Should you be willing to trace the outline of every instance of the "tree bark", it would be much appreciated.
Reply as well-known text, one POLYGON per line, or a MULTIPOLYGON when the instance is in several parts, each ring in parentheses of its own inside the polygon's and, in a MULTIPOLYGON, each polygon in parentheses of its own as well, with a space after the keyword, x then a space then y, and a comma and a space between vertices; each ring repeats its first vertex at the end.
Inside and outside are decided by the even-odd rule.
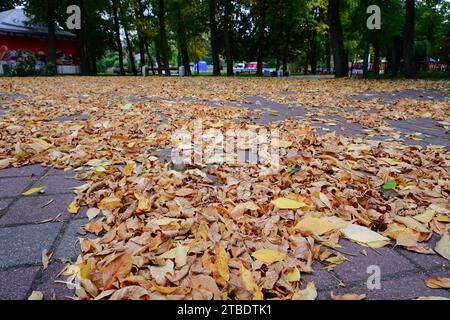
POLYGON ((213 67, 213 76, 220 76, 221 72, 219 53, 218 33, 217 26, 216 16, 217 6, 217 0, 209 0, 209 18, 210 22, 211 40, 212 53, 213 67))
POLYGON ((134 52, 132 43, 130 39, 128 26, 128 22, 126 20, 124 10, 124 8, 121 3, 119 6, 119 10, 121 18, 123 25, 125 36, 127 46, 128 54, 131 66, 131 69, 134 76, 137 76, 137 72, 136 63, 134 57, 134 52))
POLYGON ((184 27, 184 22, 182 18, 181 13, 179 2, 177 1, 175 4, 176 13, 177 27, 178 40, 180 53, 181 53, 182 63, 185 69, 185 75, 187 76, 191 76, 190 64, 190 60, 188 52, 185 25, 184 27))
POLYGON ((348 59, 345 51, 344 44, 343 32, 340 17, 340 0, 329 0, 328 5, 328 20, 330 31, 330 35, 333 52, 335 68, 335 77, 348 77, 348 59))
POLYGON ((224 40, 225 52, 227 67, 227 76, 234 76, 233 61, 231 49, 231 38, 230 34, 232 29, 230 28, 231 12, 232 8, 231 4, 231 0, 225 0, 224 24, 224 40))
POLYGON ((380 74, 380 48, 378 34, 376 34, 375 37, 373 45, 374 45, 374 72, 376 76, 379 76, 380 74))
POLYGON ((152 56, 150 52, 149 44, 146 41, 145 46, 146 52, 148 57, 149 63, 150 61, 150 66, 153 70, 152 71, 153 75, 155 75, 155 72, 154 67, 155 69, 154 62, 152 56))
POLYGON ((326 62, 327 74, 331 74, 331 54, 330 41, 330 37, 329 33, 327 33, 326 46, 325 44, 326 56, 326 62))
POLYGON ((56 64, 56 11, 55 13, 56 5, 56 0, 48 0, 47 4, 47 8, 48 38, 48 63, 55 66, 56 64))
POLYGON ((81 71, 82 75, 88 76, 92 74, 92 64, 90 60, 90 57, 88 45, 88 38, 86 32, 85 8, 85 0, 79 0, 78 2, 80 7, 81 15, 81 29, 77 33, 79 47, 80 55, 80 63, 81 71))
POLYGON ((124 76, 125 74, 124 62, 122 61, 124 60, 123 49, 122 43, 120 35, 120 26, 118 14, 118 5, 117 0, 112 0, 112 8, 113 12, 114 24, 115 34, 118 51, 119 59, 120 75, 124 76))
MULTIPOLYGON (((161 50, 163 67, 168 68, 170 67, 169 62, 169 58, 168 47, 166 31, 165 17, 165 13, 164 0, 158 0, 158 9, 159 29, 159 33, 161 50)), ((166 70, 166 75, 170 76, 170 70, 166 70)))
POLYGON ((260 14, 260 20, 258 28, 258 38, 257 45, 258 49, 257 62, 257 70, 256 75, 259 76, 263 76, 263 59, 264 59, 263 55, 265 44, 265 38, 266 16, 266 0, 259 0, 259 5, 258 3, 260 14))
POLYGON ((403 45, 404 57, 404 73, 407 78, 416 78, 416 73, 414 59, 414 51, 415 29, 415 0, 406 0, 406 13, 404 29, 404 41, 403 45))

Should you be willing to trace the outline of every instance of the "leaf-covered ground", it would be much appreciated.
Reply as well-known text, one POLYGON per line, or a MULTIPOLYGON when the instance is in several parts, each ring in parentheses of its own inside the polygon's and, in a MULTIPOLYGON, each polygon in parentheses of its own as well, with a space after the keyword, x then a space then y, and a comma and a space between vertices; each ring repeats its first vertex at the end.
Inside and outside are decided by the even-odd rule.
MULTIPOLYGON (((72 282, 79 284, 75 295, 81 299, 313 299, 317 297, 314 275, 318 268, 329 270, 348 263, 351 257, 338 244, 343 237, 361 245, 361 254, 387 246, 400 246, 420 254, 438 255, 450 260, 449 146, 450 111, 449 82, 402 81, 238 79, 201 78, 188 79, 166 78, 66 78, 6 79, 0 81, 0 169, 40 163, 57 168, 78 170, 77 178, 85 182, 67 209, 71 214, 78 214, 81 207, 87 206, 90 222, 83 228, 96 237, 86 237, 80 244, 83 254, 62 273, 72 282), (204 129, 228 130, 233 129, 278 129, 281 134, 281 167, 276 170, 254 163, 178 166, 171 164, 168 155, 173 143, 172 134, 182 128, 192 128, 194 120, 203 120, 204 129), (310 273, 313 280, 305 286, 300 286, 302 277, 310 273), (440 239, 435 247, 427 245, 433 234, 440 239), (421 124, 429 131, 414 130, 414 123, 421 124), (398 123, 410 123, 406 128, 398 123)), ((431 278, 426 280, 429 287, 448 288, 448 278, 431 278)), ((333 296, 335 300, 363 299, 359 294, 333 296)), ((237 146, 243 152, 249 149, 248 143, 242 143, 237 146)), ((43 190, 31 189, 29 195, 43 190)))

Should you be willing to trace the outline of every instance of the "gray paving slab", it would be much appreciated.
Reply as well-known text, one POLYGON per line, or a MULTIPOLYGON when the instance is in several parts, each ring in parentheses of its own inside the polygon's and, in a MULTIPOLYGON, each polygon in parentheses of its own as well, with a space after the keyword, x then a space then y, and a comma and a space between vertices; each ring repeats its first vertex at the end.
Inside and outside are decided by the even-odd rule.
POLYGON ((32 178, 28 177, 19 177, 17 178, 6 178, 0 179, 0 198, 11 197, 15 197, 23 193, 30 184, 34 181, 32 178))
POLYGON ((55 176, 46 176, 39 180, 34 183, 33 187, 45 186, 45 193, 48 194, 69 193, 73 192, 74 188, 80 186, 84 184, 84 182, 76 180, 69 176, 61 175, 57 175, 55 176))
POLYGON ((75 260, 81 252, 81 247, 79 242, 79 238, 83 238, 87 235, 82 235, 78 233, 83 226, 89 222, 87 218, 76 220, 72 220, 66 229, 58 247, 55 252, 54 257, 55 260, 66 259, 71 260, 75 260))
POLYGON ((27 166, 18 168, 9 168, 0 170, 0 178, 9 177, 29 177, 38 176, 42 174, 46 169, 47 168, 40 165, 29 165, 31 166, 27 166))
POLYGON ((73 196, 69 194, 65 195, 59 195, 49 196, 41 195, 33 197, 22 197, 12 205, 9 209, 0 219, 0 225, 22 224, 27 223, 38 223, 46 220, 55 218, 59 215, 59 220, 67 220, 72 218, 72 216, 67 210, 68 205, 73 201, 73 196))
POLYGON ((4 213, 3 212, 13 200, 14 199, 3 199, 1 200, 0 201, 0 215, 4 213))
POLYGON ((25 225, 21 226, 0 228, 0 268, 10 267, 24 265, 40 264, 42 260, 42 251, 45 249, 50 250, 52 245, 62 226, 62 223, 47 223, 49 224, 33 225, 25 225))
POLYGON ((66 300, 70 297, 74 296, 75 292, 74 288, 71 289, 67 284, 55 283, 55 281, 66 281, 65 277, 59 274, 64 270, 65 266, 63 263, 55 262, 50 265, 47 269, 43 271, 41 278, 37 280, 37 284, 35 290, 42 292, 44 296, 44 300, 66 300))
MULTIPOLYGON (((433 255, 429 255, 419 254, 405 249, 401 247, 396 247, 395 250, 402 255, 413 261, 420 266, 426 270, 430 270, 439 267, 445 268, 446 267, 450 267, 450 261, 449 261, 437 254, 433 255)), ((441 236, 434 234, 430 240, 426 245, 432 249, 435 249, 436 244, 439 240, 441 236)))
POLYGON ((334 270, 340 279, 344 280, 344 283, 348 283, 368 278, 371 274, 368 274, 368 267, 375 265, 380 267, 382 273, 388 275, 417 269, 417 267, 408 260, 390 248, 375 249, 376 251, 372 249, 363 247, 359 245, 346 240, 341 240, 342 251, 353 254, 358 254, 358 257, 348 256, 346 257, 352 261, 348 261, 336 267, 334 270), (367 257, 361 254, 362 249, 367 252, 367 257))
POLYGON ((40 267, 28 267, 26 268, 17 268, 5 270, 0 270, 0 300, 24 300, 28 298, 27 295, 30 289, 38 271, 40 267))
POLYGON ((417 274, 407 274, 392 278, 385 278, 382 274, 381 281, 381 289, 370 290, 367 285, 367 281, 362 281, 357 285, 347 288, 340 288, 335 291, 336 294, 352 293, 357 294, 366 294, 368 300, 410 300, 422 297, 438 296, 443 297, 450 298, 450 291, 442 289, 431 289, 426 286, 425 281, 428 276, 422 272, 417 274))

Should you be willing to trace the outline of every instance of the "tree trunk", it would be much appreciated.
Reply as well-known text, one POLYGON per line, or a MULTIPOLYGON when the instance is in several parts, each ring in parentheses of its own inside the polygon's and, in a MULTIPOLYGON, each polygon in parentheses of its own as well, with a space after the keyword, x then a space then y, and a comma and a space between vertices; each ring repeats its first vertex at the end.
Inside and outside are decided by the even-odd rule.
POLYGON ((150 52, 150 49, 148 44, 146 41, 145 46, 146 52, 150 63, 150 67, 154 70, 152 70, 153 75, 155 75, 155 72, 154 67, 155 69, 154 62, 152 56, 150 52))
POLYGON ((56 11, 55 13, 56 1, 54 0, 48 0, 47 4, 47 8, 48 38, 48 63, 55 66, 56 64, 56 11))
POLYGON ((335 68, 335 77, 348 77, 348 61, 344 46, 344 42, 342 26, 340 18, 340 0, 329 0, 328 5, 328 20, 330 31, 330 35, 333 52, 335 68))
POLYGON ((325 51, 326 49, 326 64, 327 74, 331 74, 331 55, 330 40, 330 36, 328 32, 327 36, 326 43, 325 51))
POLYGON ((118 13, 118 7, 117 0, 112 0, 112 5, 114 21, 114 25, 116 41, 118 50, 119 60, 120 71, 120 75, 124 76, 125 74, 124 62, 122 61, 124 60, 123 49, 122 43, 120 35, 120 27, 118 13))
POLYGON ((316 40, 317 32, 314 30, 312 34, 311 43, 310 55, 308 56, 310 57, 311 71, 312 74, 316 74, 317 68, 317 42, 316 40))
MULTIPOLYGON (((160 68, 162 64, 161 59, 160 51, 159 47, 160 47, 158 42, 155 38, 156 57, 156 61, 158 66, 158 68, 160 68)), ((162 74, 161 70, 158 71, 159 75, 163 75, 162 74)))
POLYGON ((178 38, 179 48, 181 55, 182 63, 185 69, 185 75, 187 76, 191 76, 190 63, 190 62, 187 45, 186 33, 184 25, 184 22, 182 18, 181 13, 179 2, 175 2, 176 15, 177 25, 177 32, 178 38))
POLYGON ((263 59, 264 59, 263 55, 265 44, 265 38, 266 16, 266 0, 259 0, 260 14, 260 20, 258 29, 258 40, 257 45, 258 49, 257 64, 257 76, 263 76, 263 59))
POLYGON ((231 50, 231 39, 230 34, 232 29, 230 27, 231 12, 232 8, 231 4, 231 0, 225 0, 224 26, 224 40, 225 52, 227 67, 227 76, 234 76, 233 61, 231 50))
POLYGON ((212 51, 213 69, 213 76, 220 76, 221 72, 219 53, 218 32, 217 27, 216 14, 217 0, 209 0, 209 18, 210 22, 211 40, 212 51))
POLYGON ((79 5, 81 13, 81 30, 79 30, 77 34, 80 54, 80 63, 81 71, 82 75, 86 75, 87 76, 92 74, 91 65, 88 47, 88 40, 86 32, 85 8, 85 4, 84 0, 79 0, 79 5))
POLYGON ((134 76, 137 76, 136 61, 135 63, 133 46, 132 44, 129 36, 128 21, 126 20, 126 16, 124 11, 124 7, 120 2, 119 4, 119 11, 123 25, 125 36, 127 46, 128 54, 131 66, 131 69, 134 76))
MULTIPOLYGON (((168 46, 166 33, 165 14, 164 0, 158 0, 158 7, 159 29, 159 33, 161 50, 163 67, 168 68, 170 67, 169 63, 169 59, 168 46)), ((166 75, 170 76, 170 70, 166 70, 166 75)))
POLYGON ((140 67, 142 70, 142 67, 146 65, 145 48, 145 38, 143 30, 143 23, 145 18, 144 15, 144 7, 141 1, 137 1, 138 6, 134 10, 136 18, 138 19, 137 30, 138 41, 139 45, 140 63, 140 67))
POLYGON ((416 75, 414 60, 414 51, 415 29, 415 0, 406 0, 406 13, 404 29, 404 41, 403 45, 404 51, 404 73, 407 78, 414 78, 416 75))
POLYGON ((378 34, 374 36, 375 37, 373 45, 374 45, 374 72, 376 76, 379 76, 380 74, 380 48, 378 34))

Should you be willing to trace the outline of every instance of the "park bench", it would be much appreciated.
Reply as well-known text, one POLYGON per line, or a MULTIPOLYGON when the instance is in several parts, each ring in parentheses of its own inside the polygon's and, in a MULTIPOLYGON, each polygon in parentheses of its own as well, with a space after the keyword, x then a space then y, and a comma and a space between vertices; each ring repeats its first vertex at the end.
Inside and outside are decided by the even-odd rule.
POLYGON ((179 72, 179 68, 177 67, 155 67, 143 66, 142 69, 142 75, 145 76, 146 76, 151 73, 150 72, 154 75, 158 74, 162 74, 164 73, 166 76, 168 72, 173 72, 173 71, 177 73, 179 72))

